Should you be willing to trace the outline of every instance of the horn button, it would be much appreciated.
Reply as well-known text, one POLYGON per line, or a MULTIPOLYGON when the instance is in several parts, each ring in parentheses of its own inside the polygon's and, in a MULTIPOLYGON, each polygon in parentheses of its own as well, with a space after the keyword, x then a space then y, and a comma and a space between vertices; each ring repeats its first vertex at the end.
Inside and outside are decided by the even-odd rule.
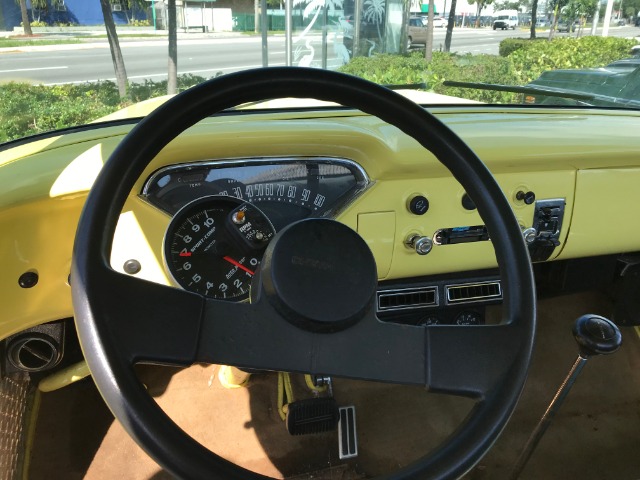
POLYGON ((264 254, 257 280, 262 282, 263 290, 270 303, 282 317, 292 324, 307 331, 329 333, 342 330, 356 324, 373 305, 377 281, 375 260, 365 241, 352 229, 336 221, 327 219, 307 219, 289 225, 274 237, 264 254))

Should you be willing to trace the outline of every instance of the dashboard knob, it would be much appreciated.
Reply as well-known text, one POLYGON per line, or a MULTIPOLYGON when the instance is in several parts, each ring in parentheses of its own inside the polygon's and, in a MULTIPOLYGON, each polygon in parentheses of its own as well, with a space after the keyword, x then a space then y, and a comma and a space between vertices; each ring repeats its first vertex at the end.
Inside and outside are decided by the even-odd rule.
POLYGON ((432 249, 433 245, 433 241, 429 237, 423 236, 416 234, 412 234, 406 239, 405 244, 408 248, 415 250, 416 253, 420 255, 425 255, 429 253, 432 249))
POLYGON ((416 215, 423 215, 428 211, 429 207, 429 201, 425 196, 421 195, 415 195, 410 201, 408 205, 409 211, 416 215))
POLYGON ((525 192, 521 190, 516 193, 516 199, 520 201, 523 201, 526 205, 530 205, 535 201, 536 197, 534 192, 533 191, 529 191, 525 192))

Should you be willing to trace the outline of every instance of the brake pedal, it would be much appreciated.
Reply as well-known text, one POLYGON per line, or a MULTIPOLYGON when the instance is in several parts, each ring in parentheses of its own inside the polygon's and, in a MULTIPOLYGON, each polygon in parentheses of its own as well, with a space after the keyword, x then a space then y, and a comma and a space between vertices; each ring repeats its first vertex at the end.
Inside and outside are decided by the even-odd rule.
POLYGON ((287 429, 291 435, 315 434, 329 431, 335 429, 338 422, 339 415, 337 405, 333 397, 319 397, 315 398, 301 400, 289 403, 286 418, 286 423, 287 429))
POLYGON ((339 441, 339 459, 345 459, 352 458, 358 455, 355 406, 339 407, 339 421, 338 425, 339 441))

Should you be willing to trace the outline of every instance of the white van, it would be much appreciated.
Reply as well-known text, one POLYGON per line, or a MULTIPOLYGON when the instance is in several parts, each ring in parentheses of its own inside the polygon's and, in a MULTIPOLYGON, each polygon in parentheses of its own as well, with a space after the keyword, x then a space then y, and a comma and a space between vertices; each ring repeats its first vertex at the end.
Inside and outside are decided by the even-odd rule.
POLYGON ((518 10, 501 10, 496 12, 492 15, 493 19, 493 31, 499 28, 503 30, 510 28, 514 30, 519 25, 518 20, 518 10))

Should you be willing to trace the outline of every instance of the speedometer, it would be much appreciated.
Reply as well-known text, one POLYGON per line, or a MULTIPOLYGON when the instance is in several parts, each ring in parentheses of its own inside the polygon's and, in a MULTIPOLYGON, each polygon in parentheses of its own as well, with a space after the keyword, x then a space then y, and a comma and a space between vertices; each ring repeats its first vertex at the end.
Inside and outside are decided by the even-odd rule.
POLYGON ((331 216, 366 188, 368 181, 363 170, 356 163, 344 159, 314 158, 282 158, 278 159, 243 159, 171 165, 154 172, 145 183, 141 193, 146 200, 169 214, 174 214, 185 205, 197 198, 212 195, 224 195, 238 198, 259 207, 278 230, 295 221, 309 217, 331 216))
POLYGON ((219 196, 207 196, 191 202, 177 212, 170 223, 165 236, 164 251, 166 265, 174 280, 183 288, 209 297, 233 300, 242 300, 248 296, 252 278, 268 243, 275 234, 275 230, 268 218, 255 206, 233 197, 219 196))

